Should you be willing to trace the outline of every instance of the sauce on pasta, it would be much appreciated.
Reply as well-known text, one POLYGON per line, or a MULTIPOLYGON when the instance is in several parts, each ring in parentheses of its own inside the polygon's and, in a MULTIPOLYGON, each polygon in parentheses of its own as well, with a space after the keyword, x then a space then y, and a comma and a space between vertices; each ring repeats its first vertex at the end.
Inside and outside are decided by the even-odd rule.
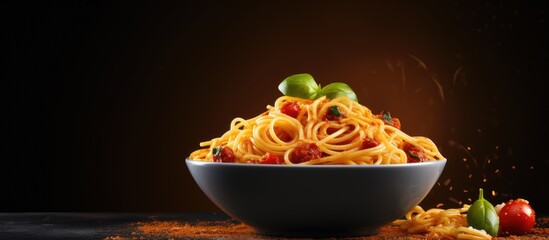
POLYGON ((434 143, 429 138, 418 136, 410 136, 400 130, 401 124, 398 118, 392 118, 388 112, 373 114, 371 110, 345 96, 328 99, 325 95, 313 100, 287 96, 282 96, 275 101, 274 106, 267 106, 267 111, 251 119, 236 118, 231 122, 229 130, 220 137, 200 143, 201 148, 191 153, 188 159, 200 161, 219 162, 316 165, 325 164, 397 164, 439 160, 444 159, 434 143))

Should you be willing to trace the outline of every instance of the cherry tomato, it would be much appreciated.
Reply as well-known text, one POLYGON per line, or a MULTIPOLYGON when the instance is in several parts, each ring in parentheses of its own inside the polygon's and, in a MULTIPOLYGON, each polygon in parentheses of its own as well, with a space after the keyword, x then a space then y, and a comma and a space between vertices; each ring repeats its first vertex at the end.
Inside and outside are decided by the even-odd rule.
POLYGON ((408 163, 423 162, 428 160, 427 157, 424 152, 419 149, 413 145, 408 143, 406 143, 403 147, 403 149, 405 152, 407 156, 407 161, 408 163))
POLYGON ((520 198, 516 200, 511 200, 505 204, 499 213, 500 223, 499 225, 500 229, 500 233, 516 235, 520 235, 529 232, 534 227, 535 223, 535 214, 534 210, 530 206, 528 201, 520 198))
POLYGON ((369 138, 365 138, 362 143, 361 145, 361 149, 366 149, 375 147, 379 145, 376 141, 369 138))
POLYGON ((299 163, 308 161, 313 159, 317 159, 322 157, 322 152, 320 148, 315 144, 313 143, 309 143, 311 144, 304 144, 300 145, 293 150, 290 155, 290 161, 294 163, 299 163))
POLYGON ((276 155, 270 153, 266 153, 260 161, 259 163, 262 164, 284 164, 284 160, 279 157, 276 155))
POLYGON ((213 156, 213 161, 216 162, 234 162, 234 158, 235 158, 233 150, 225 146, 219 146, 214 148, 213 148, 212 152, 213 156))
POLYGON ((285 114, 294 118, 297 118, 301 110, 301 109, 298 103, 294 102, 287 102, 289 103, 285 103, 281 108, 281 112, 285 114))

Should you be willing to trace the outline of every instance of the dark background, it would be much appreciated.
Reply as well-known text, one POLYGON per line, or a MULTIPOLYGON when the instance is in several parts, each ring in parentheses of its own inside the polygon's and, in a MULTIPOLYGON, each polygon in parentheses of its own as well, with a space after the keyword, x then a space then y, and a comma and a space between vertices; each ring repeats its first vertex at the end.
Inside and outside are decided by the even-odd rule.
POLYGON ((336 81, 347 82, 357 92, 360 102, 374 111, 389 110, 403 122, 403 130, 412 135, 427 135, 436 142, 448 162, 441 179, 421 205, 428 208, 443 202, 449 208, 475 200, 478 187, 483 187, 493 204, 519 197, 528 199, 538 213, 547 214, 549 171, 547 114, 545 81, 549 80, 547 14, 547 3, 529 3, 522 1, 489 2, 438 1, 418 3, 398 2, 334 1, 151 1, 144 3, 129 1, 21 1, 1 4, 2 35, 1 120, 0 211, 157 211, 196 212, 219 211, 202 193, 189 175, 183 160, 203 141, 221 135, 235 116, 249 118, 259 114, 280 95, 276 85, 289 75, 307 72, 323 85, 336 81))

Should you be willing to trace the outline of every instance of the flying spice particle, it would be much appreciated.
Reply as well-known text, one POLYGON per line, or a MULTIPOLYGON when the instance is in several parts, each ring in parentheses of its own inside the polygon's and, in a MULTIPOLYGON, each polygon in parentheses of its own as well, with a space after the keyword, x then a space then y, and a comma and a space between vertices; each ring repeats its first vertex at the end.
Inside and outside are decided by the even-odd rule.
POLYGON ((468 150, 470 151, 471 149, 472 148, 468 146, 467 149, 468 150))
POLYGON ((472 178, 472 174, 470 174, 469 173, 468 178, 472 178))
POLYGON ((514 171, 516 168, 516 166, 513 165, 512 168, 514 171))
POLYGON ((500 172, 499 171, 501 170, 497 169, 495 171, 496 174, 500 172))
POLYGON ((496 197, 494 196, 496 196, 496 193, 493 189, 492 192, 492 196, 496 197))
POLYGON ((451 186, 450 185, 449 191, 452 191, 453 187, 451 186))
POLYGON ((463 158, 463 161, 466 162, 467 160, 467 158, 463 158))
POLYGON ((443 206, 445 205, 443 203, 439 203, 435 206, 438 208, 442 207, 443 206))
POLYGON ((533 170, 534 168, 534 166, 530 166, 530 169, 533 170))
POLYGON ((470 202, 472 202, 472 199, 470 198, 466 199, 470 202))
POLYGON ((488 180, 485 178, 484 177, 483 182, 486 182, 488 180))
POLYGON ((447 186, 448 186, 448 185, 451 181, 451 179, 449 178, 445 180, 444 185, 447 186))
POLYGON ((463 192, 466 193, 469 191, 465 189, 464 188, 463 192))

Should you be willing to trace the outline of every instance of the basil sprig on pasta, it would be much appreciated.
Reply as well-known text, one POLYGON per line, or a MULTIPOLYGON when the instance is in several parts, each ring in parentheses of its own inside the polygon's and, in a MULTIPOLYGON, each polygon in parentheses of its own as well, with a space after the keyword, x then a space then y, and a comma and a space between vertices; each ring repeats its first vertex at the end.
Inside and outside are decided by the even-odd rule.
POLYGON ((323 87, 316 83, 311 75, 306 73, 296 74, 288 77, 279 84, 278 88, 284 95, 293 97, 297 97, 307 99, 315 99, 320 97, 325 96, 330 99, 336 98, 342 96, 346 96, 353 101, 358 102, 357 96, 351 88, 351 87, 344 83, 339 82, 335 82, 323 87))

